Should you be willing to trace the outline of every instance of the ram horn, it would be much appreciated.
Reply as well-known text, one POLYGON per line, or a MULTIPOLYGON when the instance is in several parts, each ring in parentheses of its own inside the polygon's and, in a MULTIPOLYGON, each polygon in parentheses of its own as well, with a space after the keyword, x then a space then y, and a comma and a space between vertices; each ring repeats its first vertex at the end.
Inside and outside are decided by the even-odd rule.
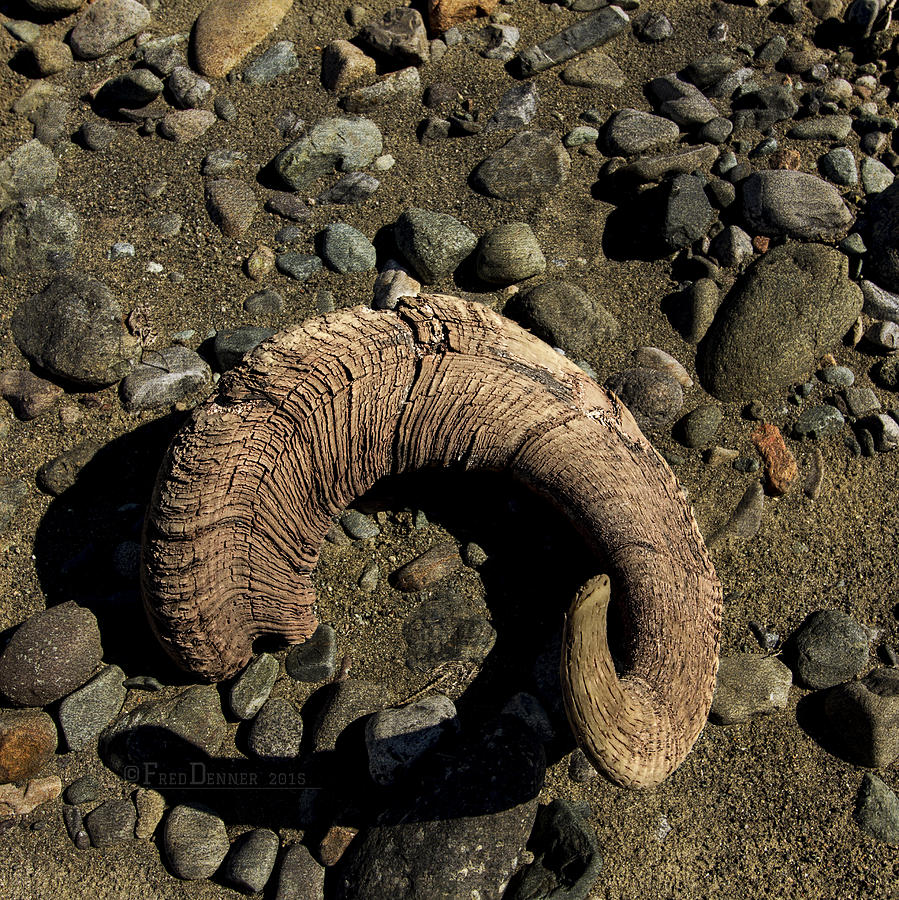
POLYGON ((563 694, 574 734, 593 763, 620 785, 651 787, 672 772, 689 752, 708 715, 717 670, 721 588, 689 507, 668 466, 646 440, 626 408, 576 366, 517 325, 481 305, 435 294, 403 299, 395 310, 378 312, 359 307, 311 319, 272 338, 221 379, 218 393, 198 408, 168 449, 148 511, 143 544, 142 593, 151 624, 165 648, 181 667, 211 681, 230 677, 248 662, 257 636, 276 636, 292 644, 310 637, 316 625, 311 577, 323 539, 337 514, 384 476, 428 468, 507 472, 557 506, 584 536, 609 572, 582 589, 567 618, 562 661, 563 694), (610 589, 620 635, 616 635, 614 665, 605 629, 610 589))

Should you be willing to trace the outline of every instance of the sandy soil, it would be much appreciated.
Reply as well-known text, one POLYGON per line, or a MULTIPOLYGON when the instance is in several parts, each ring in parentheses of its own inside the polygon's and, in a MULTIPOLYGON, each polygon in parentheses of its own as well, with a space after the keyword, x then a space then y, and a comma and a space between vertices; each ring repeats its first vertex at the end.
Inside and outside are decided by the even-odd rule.
MULTIPOLYGON (((564 747, 556 755, 542 797, 587 801, 606 862, 594 896, 606 898, 883 898, 899 896, 896 851, 861 833, 851 816, 863 772, 822 747, 802 689, 794 688, 786 711, 730 728, 707 727, 683 767, 657 790, 642 793, 620 790, 598 779, 583 787, 569 781, 564 747)), ((143 307, 163 348, 177 331, 196 330, 195 346, 214 329, 242 324, 286 325, 314 313, 317 288, 331 289, 341 306, 369 302, 373 273, 351 276, 323 273, 302 288, 275 274, 266 282, 288 301, 282 317, 253 323, 241 305, 258 288, 243 275, 242 262, 259 242, 270 244, 281 220, 261 211, 240 241, 223 238, 204 211, 199 161, 212 148, 242 149, 248 157, 235 174, 251 180, 284 144, 272 122, 288 108, 308 121, 337 112, 336 99, 318 83, 320 49, 328 40, 354 35, 338 2, 296 3, 272 39, 295 40, 302 66, 268 87, 216 84, 239 108, 235 123, 218 123, 196 143, 176 145, 126 126, 111 150, 92 154, 71 143, 60 147, 60 177, 54 191, 75 205, 86 224, 74 267, 110 284, 126 308, 143 307), (165 211, 185 216, 182 234, 165 242, 148 233, 146 220, 165 211), (136 258, 109 263, 106 248, 123 239, 136 244, 136 258), (147 200, 141 186, 163 178, 168 185, 160 197, 147 200), (150 260, 165 267, 162 276, 145 271, 150 260)), ((155 649, 132 585, 109 576, 112 548, 134 537, 157 463, 180 417, 157 412, 128 416, 110 389, 92 394, 68 393, 62 404, 82 413, 79 422, 65 426, 56 412, 26 424, 0 409, 10 428, 0 460, 0 475, 32 479, 39 465, 88 437, 105 445, 102 471, 73 493, 54 500, 33 489, 6 539, 0 565, 0 628, 9 628, 45 605, 74 597, 99 612, 107 660, 123 665, 128 675, 152 673, 173 686, 180 682, 155 649)), ((373 236, 410 205, 451 213, 480 233, 503 220, 529 221, 554 271, 600 297, 624 325, 620 339, 588 359, 604 379, 640 345, 664 347, 693 372, 695 349, 682 341, 661 309, 673 287, 669 262, 610 259, 603 254, 603 228, 612 207, 591 195, 601 160, 575 154, 568 183, 552 196, 511 204, 483 198, 466 185, 474 164, 507 139, 499 133, 420 146, 413 132, 426 110, 409 100, 372 112, 396 161, 373 199, 361 207, 313 208, 305 251, 318 229, 340 219, 373 236)), ((899 518, 895 502, 899 453, 853 460, 838 437, 823 444, 826 478, 817 502, 796 491, 766 504, 761 533, 748 544, 712 555, 725 589, 723 651, 759 650, 747 625, 752 620, 786 636, 815 608, 839 608, 881 632, 881 642, 899 642, 895 565, 899 518)), ((322 619, 334 624, 356 675, 385 680, 399 702, 429 683, 404 667, 400 627, 411 603, 383 583, 371 598, 361 599, 355 584, 365 563, 376 558, 386 573, 447 533, 489 544, 494 531, 476 490, 461 503, 416 496, 410 505, 428 509, 431 526, 415 531, 401 501, 386 516, 382 539, 367 547, 326 548, 319 574, 322 619)), ((478 679, 485 696, 511 684, 529 688, 533 629, 557 626, 579 572, 590 565, 583 552, 543 508, 526 510, 512 523, 505 486, 497 503, 504 538, 495 577, 466 582, 475 601, 487 605, 500 636, 494 658, 478 679), (539 572, 547 587, 542 595, 528 585, 539 572)), ((154 843, 136 841, 113 850, 77 852, 64 832, 57 800, 0 835, 0 895, 11 898, 205 898, 238 896, 219 882, 181 882, 168 872, 154 843)), ((565 133, 585 108, 648 107, 640 89, 650 75, 672 71, 709 48, 706 30, 721 19, 730 23, 729 46, 797 29, 776 24, 755 7, 654 1, 648 7, 668 12, 676 37, 654 47, 623 37, 608 49, 628 75, 628 86, 605 95, 566 86, 553 71, 540 75, 537 126, 565 133)), ((705 532, 721 523, 753 477, 702 464, 698 451, 685 451, 667 437, 658 445, 688 458, 676 470, 705 532)), ((500 64, 458 49, 422 71, 423 82, 448 81, 488 115, 512 80, 500 64)), ((79 97, 93 84, 127 68, 128 43, 120 56, 82 64, 54 78, 73 100, 72 129, 94 114, 79 97)), ((264 822, 292 840, 300 833, 283 794, 276 804, 263 795, 238 803, 228 824, 232 835, 264 822)), ((574 15, 528 0, 508 6, 525 46, 569 24, 574 15)), ((112 797, 129 791, 89 752, 60 755, 51 766, 67 783, 88 770, 100 776, 112 797)), ((159 36, 188 30, 202 3, 162 0, 152 25, 159 36)), ((0 314, 5 324, 17 302, 45 285, 45 273, 0 279, 0 314)), ((0 159, 31 136, 31 125, 3 104, 0 114, 0 159)), ((720 442, 751 455, 750 424, 726 404, 720 442)), ((0 64, 0 96, 11 102, 28 86, 28 78, 0 64)), ((872 357, 838 346, 834 354, 866 385, 872 357)), ((5 327, 0 329, 0 367, 22 367, 23 361, 5 327)), ((447 282, 434 286, 446 292, 468 291, 499 309, 506 296, 447 282)), ((797 143, 804 171, 813 171, 820 147, 797 143)), ((0 56, 5 64, 18 48, 12 37, 0 29, 0 56)), ((282 675, 275 691, 302 702, 303 692, 282 675)), ((0 10, 7 17, 28 18, 25 5, 6 0, 0 10)), ((439 687, 457 697, 465 682, 452 673, 439 687)), ((811 463, 809 447, 793 445, 803 474, 811 463)), ((73 19, 43 25, 46 34, 63 35, 73 19)), ((698 386, 687 392, 687 409, 708 398, 698 386)), ((368 5, 377 14, 391 7, 391 0, 368 5)))

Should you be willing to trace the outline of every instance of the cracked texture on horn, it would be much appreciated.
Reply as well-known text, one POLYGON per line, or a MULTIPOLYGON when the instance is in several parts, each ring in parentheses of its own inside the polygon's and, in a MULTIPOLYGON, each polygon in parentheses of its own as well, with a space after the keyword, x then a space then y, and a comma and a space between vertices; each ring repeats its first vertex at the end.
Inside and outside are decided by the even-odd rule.
POLYGON ((146 519, 141 587, 148 616, 161 642, 182 667, 212 681, 233 675, 251 658, 253 639, 266 634, 294 643, 310 637, 316 625, 311 575, 334 516, 384 476, 428 468, 506 471, 561 509, 595 549, 609 575, 603 592, 594 580, 582 590, 569 615, 563 652, 563 689, 574 734, 593 762, 614 781, 629 786, 655 785, 679 765, 700 733, 710 707, 717 667, 721 588, 689 507, 675 479, 618 399, 533 335, 481 305, 437 294, 401 299, 395 310, 378 312, 359 307, 311 319, 270 339, 221 380, 219 393, 196 410, 166 454, 146 519), (609 584, 621 624, 614 666, 604 634, 609 584))

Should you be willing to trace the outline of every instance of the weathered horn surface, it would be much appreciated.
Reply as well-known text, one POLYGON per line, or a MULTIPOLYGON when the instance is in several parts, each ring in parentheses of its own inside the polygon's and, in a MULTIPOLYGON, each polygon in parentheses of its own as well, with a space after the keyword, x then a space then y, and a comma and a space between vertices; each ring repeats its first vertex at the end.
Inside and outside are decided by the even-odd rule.
POLYGON ((168 450, 148 512, 143 545, 142 591, 149 618, 162 644, 183 668, 213 681, 235 674, 251 657, 254 638, 270 634, 295 643, 310 636, 316 625, 311 574, 332 518, 384 476, 434 467, 508 472, 562 509, 596 551, 608 572, 581 590, 567 618, 562 663, 564 701, 577 739, 594 764, 620 785, 650 787, 680 765, 707 719, 717 670, 721 589, 690 509, 671 472, 617 398, 540 340, 488 308, 448 296, 424 295, 402 300, 394 312, 355 308, 311 319, 272 338, 221 379, 218 394, 196 409, 168 450), (622 624, 613 664, 605 634, 609 592, 622 624))

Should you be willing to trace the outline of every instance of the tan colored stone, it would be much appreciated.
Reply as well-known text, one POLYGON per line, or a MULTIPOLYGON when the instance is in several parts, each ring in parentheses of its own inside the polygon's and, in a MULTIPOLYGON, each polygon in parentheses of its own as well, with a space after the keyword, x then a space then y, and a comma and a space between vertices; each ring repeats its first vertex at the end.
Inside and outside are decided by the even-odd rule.
POLYGON ((41 805, 59 797, 62 791, 62 781, 57 775, 31 780, 25 787, 18 787, 13 784, 0 785, 0 820, 28 814, 41 805))
POLYGON ((366 78, 373 78, 376 74, 376 62, 359 48, 345 40, 335 40, 326 46, 322 55, 322 65, 321 80, 324 87, 329 90, 340 92, 352 84, 366 78))
POLYGON ((337 864, 358 832, 358 829, 349 826, 333 825, 324 836, 319 846, 319 855, 322 865, 329 867, 337 864))
POLYGON ((395 574, 395 584, 400 591, 419 591, 427 589, 460 569, 463 564, 457 546, 452 541, 437 545, 405 565, 395 574))
POLYGON ((196 70, 208 77, 224 77, 244 59, 246 55, 276 28, 292 5, 293 0, 213 0, 203 10, 195 23, 192 36, 192 48, 196 70))
POLYGON ((498 4, 498 0, 429 0, 428 5, 430 28, 435 32, 442 32, 453 26, 469 20, 479 15, 490 15, 498 4))

